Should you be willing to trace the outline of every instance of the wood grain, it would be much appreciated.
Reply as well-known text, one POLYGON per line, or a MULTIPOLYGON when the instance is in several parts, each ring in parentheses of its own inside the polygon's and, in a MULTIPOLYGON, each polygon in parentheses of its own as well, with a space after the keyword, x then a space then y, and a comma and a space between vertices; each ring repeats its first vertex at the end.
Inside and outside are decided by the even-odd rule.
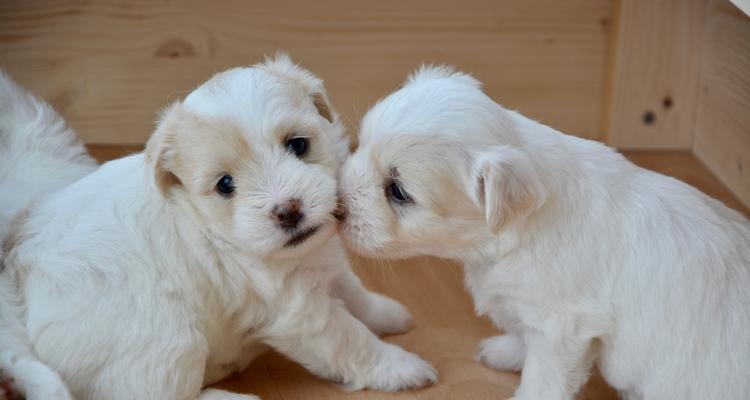
POLYGON ((750 18, 727 0, 711 0, 707 15, 705 34, 703 42, 700 91, 696 118, 694 152, 746 206, 750 208, 750 18))
MULTIPOLYGON (((519 375, 490 370, 473 361, 476 346, 481 339, 498 333, 488 320, 475 316, 470 298, 463 286, 463 275, 460 266, 443 260, 426 258, 390 262, 370 260, 352 256, 355 270, 369 288, 396 298, 408 307, 414 316, 415 328, 406 334, 386 339, 420 355, 430 362, 440 371, 440 383, 427 389, 395 393, 386 393, 371 391, 348 393, 331 383, 318 379, 296 364, 273 352, 266 353, 252 363, 248 369, 217 386, 237 392, 257 394, 265 400, 350 399, 365 400, 407 399, 412 400, 504 399, 511 396, 519 382, 519 375)), ((629 151, 624 154, 638 165, 673 176, 697 187, 705 192, 750 215, 724 186, 688 152, 642 151, 629 151)), ((595 373, 578 398, 589 400, 616 400, 618 395, 595 373)), ((90 151, 100 162, 141 150, 139 146, 89 146, 90 151)))
POLYGON ((246 1, 242 0, 161 2, 153 1, 0 1, 0 62, 20 83, 53 103, 87 143, 143 144, 150 133, 157 111, 208 78, 211 74, 232 66, 252 64, 278 49, 288 50, 295 59, 325 79, 335 105, 353 128, 365 110, 381 97, 398 87, 409 72, 422 63, 452 63, 481 79, 488 93, 496 100, 565 131, 592 138, 600 137, 603 85, 606 62, 610 1, 602 0, 491 0, 351 1, 246 1))
POLYGON ((614 58, 611 64, 611 91, 608 95, 610 105, 606 119, 608 143, 618 148, 689 149, 692 143, 692 128, 695 107, 704 13, 706 0, 675 0, 629 1, 618 1, 614 58))

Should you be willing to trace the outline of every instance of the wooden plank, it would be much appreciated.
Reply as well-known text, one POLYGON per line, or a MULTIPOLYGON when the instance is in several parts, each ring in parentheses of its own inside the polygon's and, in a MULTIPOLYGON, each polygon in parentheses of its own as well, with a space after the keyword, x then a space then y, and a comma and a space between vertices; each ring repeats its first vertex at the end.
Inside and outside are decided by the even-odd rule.
POLYGON ((691 136, 697 89, 700 42, 706 0, 656 0, 652 1, 619 1, 615 54, 611 69, 612 79, 609 96, 611 106, 607 118, 607 143, 622 148, 675 149, 689 149, 692 142, 691 136))
POLYGON ((605 74, 610 0, 535 0, 397 1, 362 2, 318 1, 245 1, 241 0, 164 2, 103 0, 94 2, 40 0, 0 3, 0 64, 24 85, 51 101, 88 143, 142 144, 150 134, 156 111, 209 77, 213 73, 232 66, 252 64, 281 48, 326 80, 333 101, 350 126, 356 126, 365 110, 381 97, 398 87, 410 71, 423 62, 452 63, 483 80, 488 93, 500 102, 565 131, 593 138, 600 138, 604 72, 605 74))
POLYGON ((726 0, 711 0, 707 18, 701 67, 700 97, 697 110, 694 152, 746 206, 750 208, 750 18, 726 0))
POLYGON ((236 393, 254 394, 264 400, 283 400, 284 398, 279 391, 265 361, 269 354, 264 354, 252 362, 245 370, 238 374, 215 385, 215 387, 236 393))

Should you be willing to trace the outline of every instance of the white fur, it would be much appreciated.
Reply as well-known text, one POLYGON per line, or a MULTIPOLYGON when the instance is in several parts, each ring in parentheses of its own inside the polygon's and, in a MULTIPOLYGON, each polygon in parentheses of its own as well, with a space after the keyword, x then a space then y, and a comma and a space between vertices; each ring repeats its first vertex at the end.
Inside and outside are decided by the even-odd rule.
MULTIPOLYGON (((397 302, 366 290, 352 271, 335 231, 336 177, 345 134, 334 113, 330 123, 311 99, 328 102, 319 80, 281 56, 256 66, 222 72, 166 110, 145 152, 103 164, 99 169, 38 203, 21 227, 15 244, 10 251, 0 280, 19 300, 17 316, 39 359, 57 370, 76 399, 248 399, 256 397, 203 388, 244 368, 269 345, 322 377, 336 380, 351 389, 397 390, 422 386, 437 379, 434 370, 418 357, 379 339, 372 333, 399 333, 409 328, 410 314, 397 302), (302 200, 304 216, 300 230, 320 224, 321 228, 303 243, 292 247, 284 246, 294 233, 280 228, 270 217, 271 207, 292 197, 302 200), (284 147, 288 136, 308 136, 312 150, 301 160, 284 147), (220 195, 214 187, 223 174, 233 174, 237 188, 231 198, 220 195)), ((28 392, 29 400, 48 399, 28 392)))
MULTIPOLYGON (((34 201, 39 200, 60 189, 94 170, 96 165, 74 133, 51 107, 16 85, 4 72, 0 70, 0 273, 3 269, 4 243, 13 225, 13 219, 34 201)), ((18 312, 17 298, 5 280, 0 280, 0 380, 14 380, 13 386, 24 391, 28 399, 70 399, 70 395, 57 373, 37 359, 25 331, 13 314, 18 312)))
POLYGON ((473 296, 478 314, 489 316, 506 334, 481 342, 478 359, 496 369, 524 370, 515 399, 572 399, 587 378, 593 361, 599 365, 606 380, 629 399, 749 399, 750 395, 750 222, 739 214, 680 181, 637 167, 605 145, 563 134, 497 105, 481 91, 478 81, 447 68, 424 68, 409 79, 405 86, 376 105, 363 119, 359 147, 343 168, 340 191, 349 214, 341 234, 351 248, 365 255, 394 258, 428 254, 459 260, 465 264, 466 283, 473 296), (388 187, 395 179, 414 201, 403 205, 388 197, 388 187))
POLYGON ((0 209, 0 240, 6 236, 12 220, 16 214, 34 200, 56 191, 94 170, 96 163, 88 154, 74 132, 52 108, 15 84, 4 72, 0 70, 0 161, 0 198, 2 202, 0 209))

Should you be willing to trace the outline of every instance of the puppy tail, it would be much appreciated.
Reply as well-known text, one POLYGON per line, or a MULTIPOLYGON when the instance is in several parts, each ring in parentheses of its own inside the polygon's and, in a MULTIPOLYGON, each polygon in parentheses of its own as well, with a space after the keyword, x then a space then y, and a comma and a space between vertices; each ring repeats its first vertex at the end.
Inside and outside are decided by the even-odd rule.
POLYGON ((4 71, 0 68, 0 152, 21 154, 26 153, 42 153, 56 159, 94 166, 95 162, 88 154, 85 148, 73 130, 69 128, 61 116, 47 103, 38 99, 26 90, 17 85, 4 71))
POLYGON ((71 400, 72 397, 59 375, 48 366, 37 359, 34 353, 25 329, 18 318, 20 309, 17 305, 17 294, 6 273, 0 275, 0 399, 10 399, 45 400, 49 399, 60 400, 71 400))
POLYGON ((96 162, 91 158, 73 130, 69 128, 61 116, 47 103, 38 99, 26 90, 17 85, 4 71, 0 69, 0 150, 4 152, 12 151, 18 153, 27 152, 41 152, 58 159, 92 165, 96 162))
MULTIPOLYGON (((6 240, 10 224, 15 215, 32 201, 63 187, 94 170, 96 163, 88 154, 85 148, 74 132, 51 106, 20 87, 0 69, 0 246, 6 240)), ((0 264, 4 256, 0 251, 0 264)))
POLYGON ((59 375, 36 357, 21 318, 23 314, 17 285, 12 281, 13 271, 5 267, 3 250, 9 250, 10 242, 6 243, 15 215, 27 207, 31 202, 65 186, 94 170, 97 164, 87 153, 82 143, 50 105, 36 98, 15 83, 0 69, 0 398, 15 399, 24 397, 28 400, 55 399, 66 400, 72 397, 59 375))

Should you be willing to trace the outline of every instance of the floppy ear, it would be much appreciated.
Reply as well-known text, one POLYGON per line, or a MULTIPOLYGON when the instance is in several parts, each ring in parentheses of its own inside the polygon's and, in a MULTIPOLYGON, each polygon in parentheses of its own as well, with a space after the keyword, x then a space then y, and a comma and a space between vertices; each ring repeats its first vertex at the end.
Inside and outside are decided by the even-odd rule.
POLYGON ((162 112, 155 131, 150 138, 146 146, 145 153, 145 157, 147 165, 152 170, 153 174, 154 183, 156 187, 164 197, 168 197, 171 186, 181 184, 180 180, 173 171, 174 161, 174 151, 176 135, 178 131, 186 123, 185 118, 189 116, 180 103, 176 102, 164 109, 162 112))
POLYGON ((325 130, 329 136, 336 155, 337 163, 341 166, 351 151, 350 145, 351 140, 337 114, 331 105, 322 80, 309 71, 294 63, 286 53, 280 52, 273 57, 267 57, 264 62, 260 63, 256 67, 291 82, 297 87, 303 90, 317 110, 319 115, 331 124, 331 129, 325 130))
POLYGON ((324 92, 315 92, 311 96, 313 103, 321 116, 333 124, 334 118, 331 107, 327 98, 324 92))
POLYGON ((484 209, 487 224, 493 234, 497 234, 502 229, 526 217, 541 206, 544 202, 546 197, 546 191, 533 164, 521 151, 508 146, 496 146, 478 155, 475 160, 474 167, 474 182, 473 193, 476 204, 484 209))
POLYGON ((257 65, 257 67, 293 82, 305 91, 320 115, 330 123, 334 123, 338 118, 329 101, 322 80, 309 71, 294 63, 286 53, 280 52, 273 57, 267 57, 263 63, 257 65))

